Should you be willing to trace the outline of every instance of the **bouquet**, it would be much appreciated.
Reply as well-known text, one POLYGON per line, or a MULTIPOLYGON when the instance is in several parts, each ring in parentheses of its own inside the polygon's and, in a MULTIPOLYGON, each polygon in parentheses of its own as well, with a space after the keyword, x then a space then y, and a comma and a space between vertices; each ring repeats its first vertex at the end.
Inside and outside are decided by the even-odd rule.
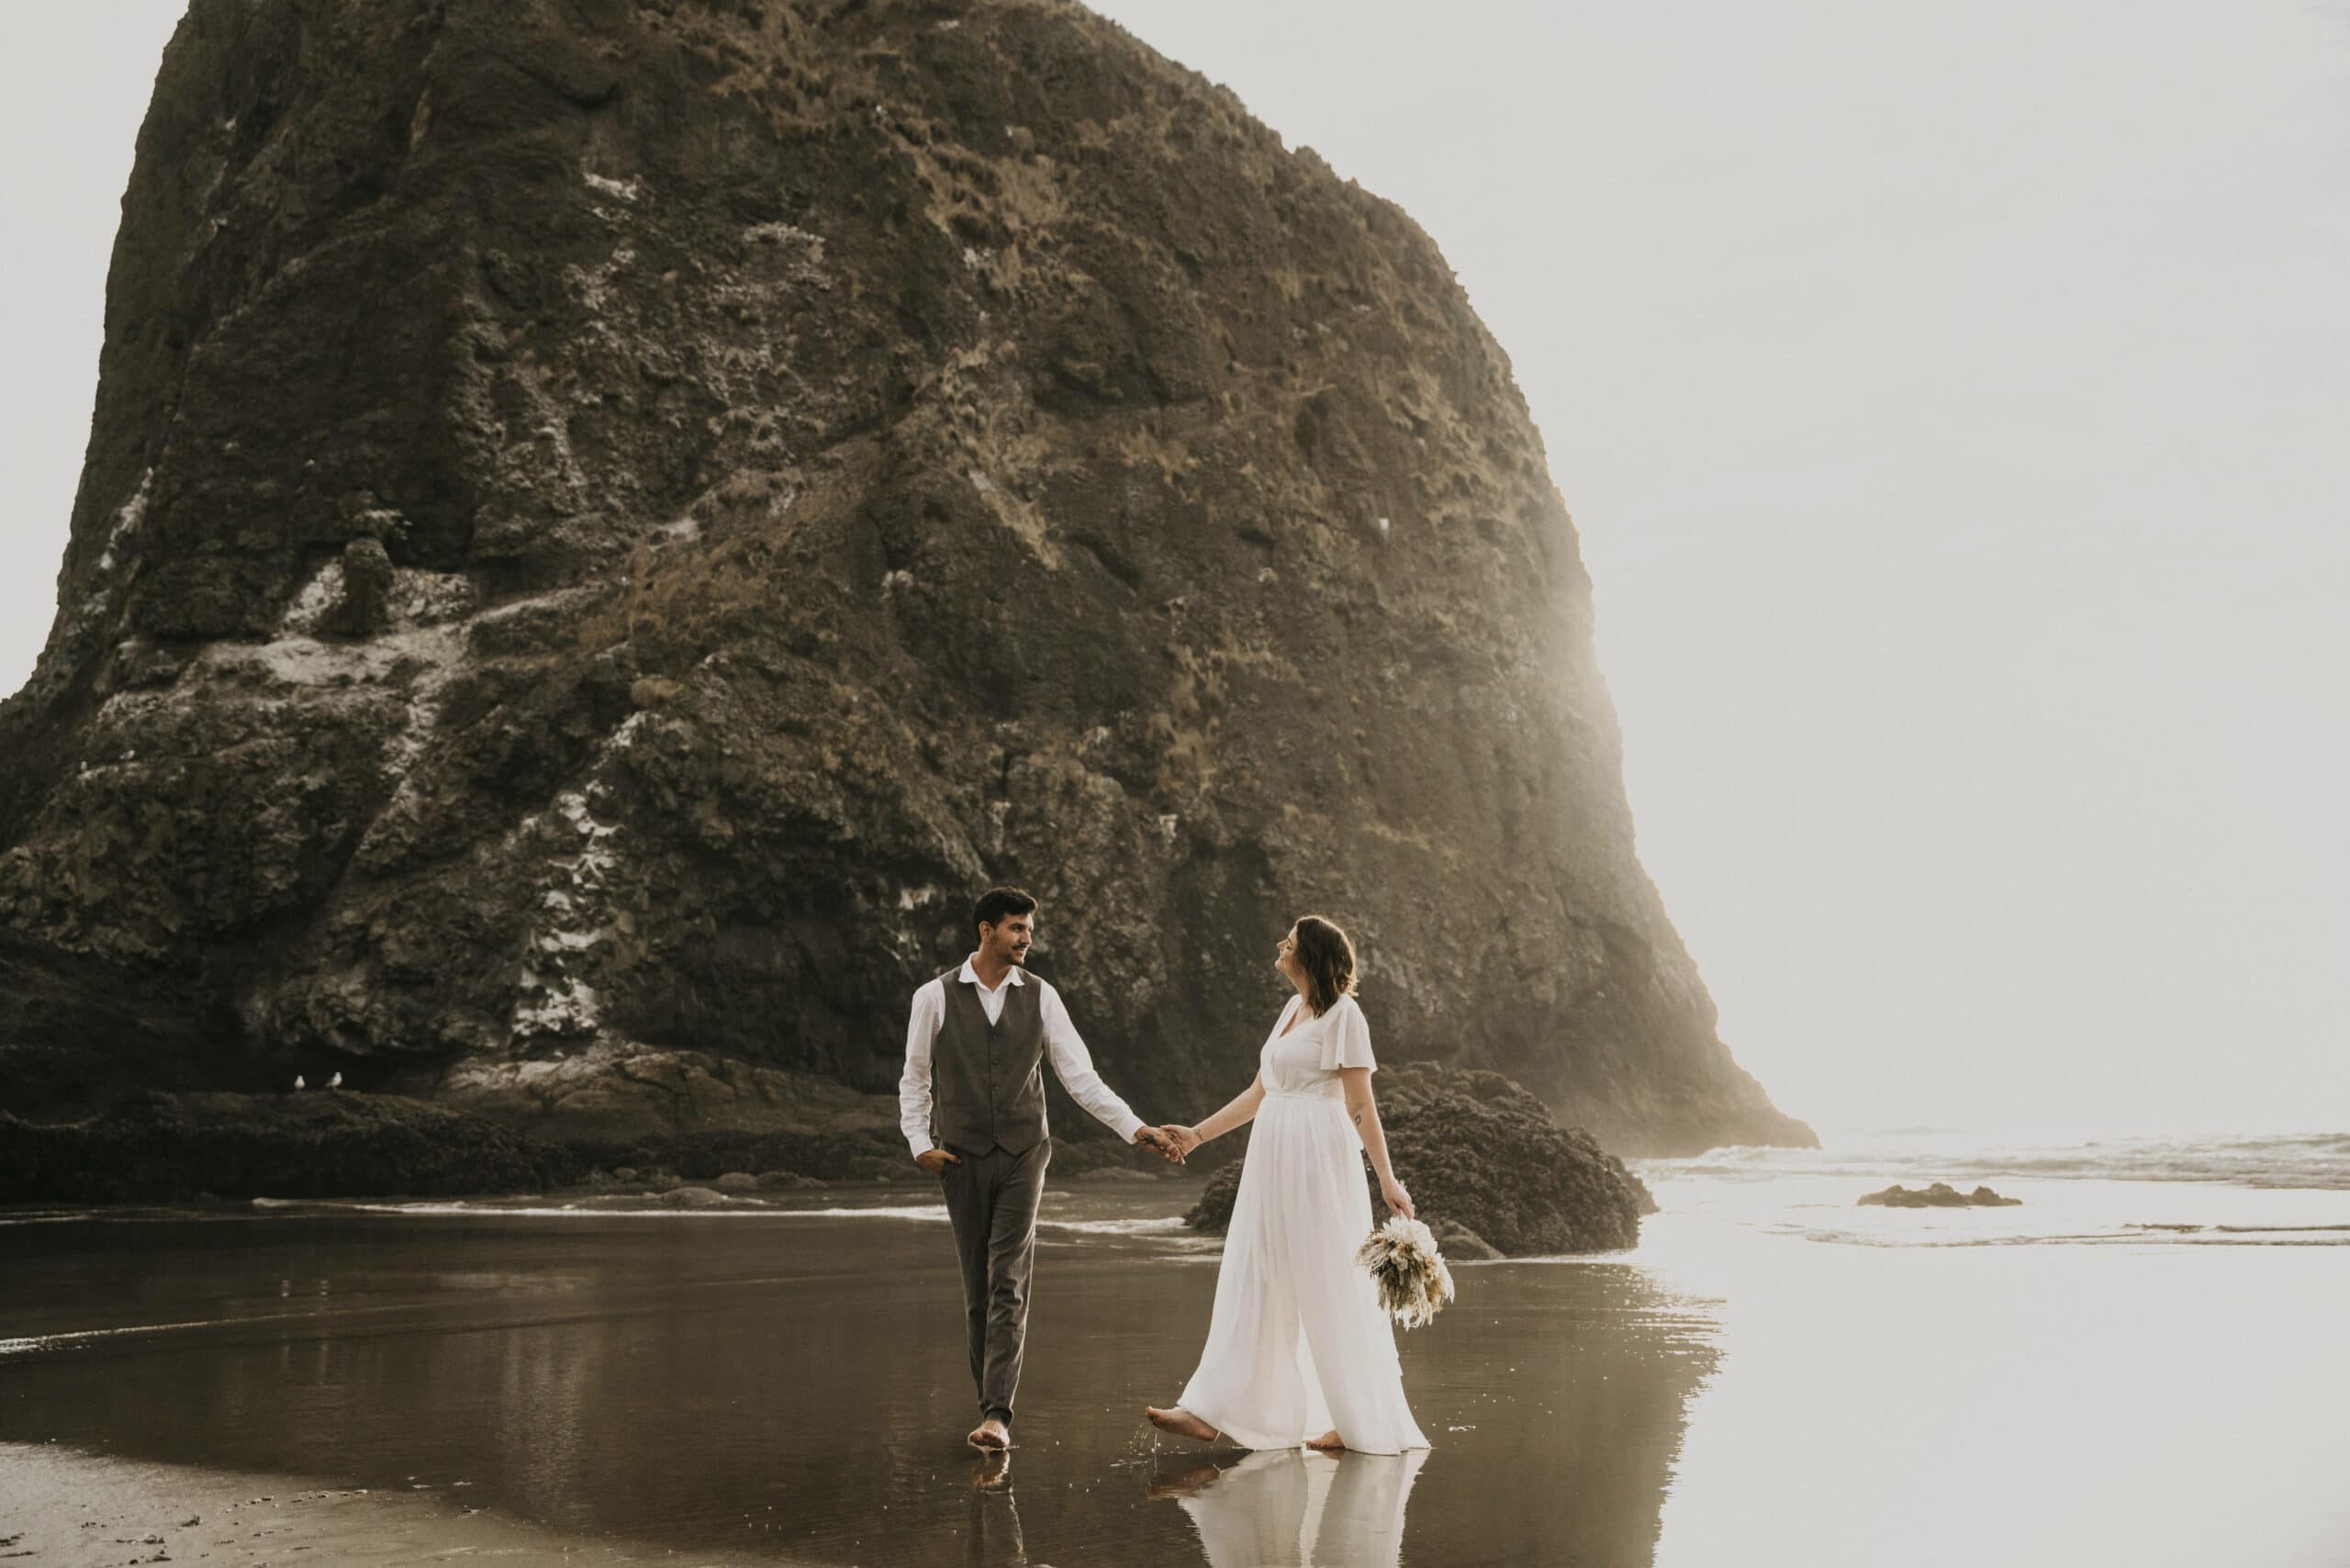
POLYGON ((1358 1252, 1356 1260, 1370 1271, 1383 1309, 1406 1329, 1427 1325, 1454 1296, 1453 1281, 1430 1228, 1419 1220, 1393 1215, 1373 1230, 1358 1252))

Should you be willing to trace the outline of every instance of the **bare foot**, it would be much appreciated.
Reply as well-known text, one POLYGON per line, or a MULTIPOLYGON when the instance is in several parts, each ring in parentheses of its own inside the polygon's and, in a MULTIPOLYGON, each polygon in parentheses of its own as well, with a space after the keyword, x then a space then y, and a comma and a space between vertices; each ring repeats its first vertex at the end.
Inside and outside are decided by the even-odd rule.
POLYGON ((1001 1419, 991 1417, 983 1421, 981 1425, 968 1435, 967 1440, 972 1447, 983 1450, 1006 1450, 1010 1447, 1008 1428, 1001 1419))
POLYGON ((975 1490, 983 1493, 998 1493, 1010 1491, 1011 1485, 1010 1455, 1008 1450, 993 1449, 985 1451, 974 1472, 973 1484, 975 1490))
POLYGON ((1319 1437, 1308 1439, 1304 1446, 1310 1449, 1325 1451, 1342 1451, 1345 1446, 1337 1431, 1334 1428, 1319 1437))
POLYGON ((1146 1406, 1146 1416, 1154 1425, 1166 1431, 1203 1442, 1214 1442, 1219 1435, 1218 1431, 1199 1417, 1179 1407, 1169 1409, 1146 1406))

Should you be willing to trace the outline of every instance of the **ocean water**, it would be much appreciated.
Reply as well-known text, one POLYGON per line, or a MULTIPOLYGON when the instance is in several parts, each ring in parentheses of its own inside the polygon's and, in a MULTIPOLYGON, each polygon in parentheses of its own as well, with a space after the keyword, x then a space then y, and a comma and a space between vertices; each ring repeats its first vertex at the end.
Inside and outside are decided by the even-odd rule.
MULTIPOLYGON (((1702 1248, 1729 1231, 1834 1244, 1882 1247, 2047 1245, 2350 1246, 2350 1134, 2105 1137, 2023 1141, 1948 1128, 1833 1133, 1819 1149, 1730 1148, 1687 1159, 1634 1161, 1672 1217, 1660 1231, 1702 1248), (1979 1184, 2024 1202, 2015 1207, 1908 1210, 1857 1205, 1855 1195, 1897 1182, 1914 1190, 1937 1181, 1968 1193, 1979 1184)), ((1642 1250, 1654 1251, 1660 1238, 1651 1234, 1642 1250)))
POLYGON ((1659 1286, 1715 1305, 1719 1361, 1688 1406, 1686 1432, 1661 1511, 1657 1562, 1958 1563, 2350 1564, 2350 1135, 2002 1137, 1957 1129, 1828 1134, 1820 1150, 1735 1148, 1639 1166, 1661 1203, 1635 1255, 1659 1286), (1897 1182, 1914 1189, 1939 1181, 2023 1200, 2015 1207, 1906 1210, 1857 1204, 1858 1195, 1897 1182))
MULTIPOLYGON (((2023 1139, 1911 1129, 1831 1136, 1825 1150, 1729 1150, 1639 1166, 1663 1206, 1628 1253, 1459 1266, 1456 1306, 1401 1342, 1407 1390, 1436 1449, 1408 1460, 1205 1451, 1155 1434, 1139 1408, 1173 1398, 1204 1335, 1218 1244, 1181 1229, 1188 1183, 1078 1184, 1048 1193, 1018 1439, 1009 1473, 990 1477, 959 1440, 973 1418, 945 1212, 916 1184, 828 1191, 715 1212, 557 1194, 464 1203, 253 1203, 208 1208, 0 1212, 0 1540, 23 1531, 44 1562, 121 1561, 121 1547, 73 1514, 96 1464, 135 1489, 156 1473, 282 1476, 290 1486, 369 1489, 616 1559, 848 1564, 1287 1563, 2349 1564, 2350 1136, 2023 1139), (1853 1200, 1891 1182, 1994 1185, 2020 1207, 1886 1211, 1853 1200)), ((157 1523, 175 1561, 227 1547, 157 1523)))

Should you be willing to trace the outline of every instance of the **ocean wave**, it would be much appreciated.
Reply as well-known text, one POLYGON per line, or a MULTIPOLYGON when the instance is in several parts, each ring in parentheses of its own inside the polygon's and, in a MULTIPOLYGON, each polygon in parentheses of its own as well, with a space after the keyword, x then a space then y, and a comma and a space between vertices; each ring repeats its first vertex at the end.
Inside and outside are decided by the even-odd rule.
MULTIPOLYGON (((723 1204, 694 1208, 671 1208, 654 1199, 615 1199, 607 1197, 554 1204, 510 1198, 391 1201, 254 1198, 248 1210, 216 1213, 160 1208, 120 1209, 102 1207, 28 1210, 0 1214, 0 1226, 77 1222, 185 1221, 193 1219, 365 1214, 419 1217, 671 1220, 702 1218, 903 1221, 944 1225, 949 1217, 945 1204, 887 1204, 805 1207, 753 1197, 731 1198, 723 1204)), ((1188 1239, 1182 1216, 1105 1217, 1059 1217, 1048 1213, 1038 1217, 1039 1229, 1084 1235, 1188 1239)))
MULTIPOLYGON (((945 1204, 789 1207, 752 1199, 734 1199, 728 1204, 691 1208, 669 1208, 653 1201, 639 1201, 632 1206, 610 1206, 610 1200, 540 1205, 510 1202, 453 1200, 399 1202, 320 1201, 299 1204, 280 1200, 254 1200, 260 1205, 423 1216, 532 1217, 574 1219, 611 1217, 665 1219, 707 1217, 758 1217, 773 1219, 834 1219, 896 1220, 943 1225, 950 1218, 945 1204)), ((1104 1218, 1061 1218, 1048 1214, 1039 1216, 1038 1228, 1105 1236, 1180 1236, 1186 1228, 1181 1215, 1104 1218)))
MULTIPOLYGON (((670 1207, 655 1199, 636 1200, 628 1207, 605 1199, 551 1205, 493 1200, 442 1200, 405 1202, 309 1201, 297 1204, 306 1209, 424 1216, 530 1217, 565 1219, 744 1217, 780 1219, 800 1217, 867 1217, 943 1221, 947 1217, 944 1205, 793 1208, 753 1198, 732 1198, 722 1204, 695 1207, 670 1207)), ((276 1207, 298 1206, 281 1200, 254 1200, 276 1207)))
POLYGON ((1180 1215, 1160 1217, 1088 1220, 1057 1220, 1050 1217, 1039 1217, 1039 1226, 1091 1234, 1113 1235, 1147 1235, 1181 1234, 1185 1228, 1185 1222, 1180 1215))
POLYGON ((1771 1233, 1816 1243, 1889 1249, 1938 1249, 2050 1246, 2221 1247, 2350 1247, 2350 1226, 2257 1226, 2132 1224, 2116 1229, 2048 1233, 2011 1232, 1980 1235, 1869 1231, 1821 1226, 1788 1226, 1767 1227, 1771 1233))
POLYGON ((1997 1140, 1973 1134, 1928 1135, 1921 1131, 1858 1135, 1814 1150, 1739 1146, 1679 1159, 1636 1159, 1629 1163, 1645 1177, 1708 1177, 1734 1182, 1765 1182, 1794 1175, 1945 1180, 1955 1184, 2000 1178, 2199 1182, 2287 1190, 2350 1190, 2350 1134, 2321 1133, 2103 1138, 2044 1144, 1997 1140))

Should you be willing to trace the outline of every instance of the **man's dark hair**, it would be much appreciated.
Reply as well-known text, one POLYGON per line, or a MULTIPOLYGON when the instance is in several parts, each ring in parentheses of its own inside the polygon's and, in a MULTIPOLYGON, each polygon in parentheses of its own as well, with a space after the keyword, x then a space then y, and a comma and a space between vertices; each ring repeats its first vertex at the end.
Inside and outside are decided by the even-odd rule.
POLYGON ((1010 915, 1032 913, 1039 905, 1035 898, 1018 888, 1005 886, 991 889, 981 895, 974 907, 974 926, 998 924, 1010 915))

